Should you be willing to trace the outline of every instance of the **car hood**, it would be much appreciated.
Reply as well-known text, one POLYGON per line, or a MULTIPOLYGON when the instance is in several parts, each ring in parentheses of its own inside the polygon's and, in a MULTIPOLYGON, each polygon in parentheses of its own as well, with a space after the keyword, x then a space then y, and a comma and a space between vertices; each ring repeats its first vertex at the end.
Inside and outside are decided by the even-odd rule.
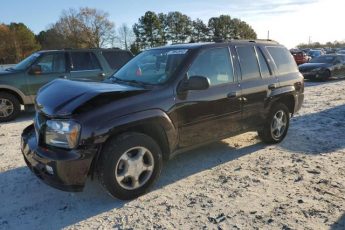
POLYGON ((304 64, 303 64, 299 66, 299 70, 303 72, 304 71, 309 71, 317 68, 324 67, 326 68, 331 66, 331 64, 327 63, 306 63, 304 64))
POLYGON ((36 109, 41 111, 48 116, 55 117, 68 116, 87 105, 95 105, 94 109, 104 104, 145 92, 147 89, 125 85, 112 83, 92 82, 84 82, 59 79, 51 82, 41 88, 36 98, 35 105, 36 103, 36 109))

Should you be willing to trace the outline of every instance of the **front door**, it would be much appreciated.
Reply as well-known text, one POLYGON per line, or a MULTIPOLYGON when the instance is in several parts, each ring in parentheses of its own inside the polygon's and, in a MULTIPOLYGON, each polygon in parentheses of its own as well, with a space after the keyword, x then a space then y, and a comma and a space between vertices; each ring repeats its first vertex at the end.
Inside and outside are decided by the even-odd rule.
POLYGON ((87 81, 100 81, 104 80, 105 76, 105 75, 97 58, 94 53, 85 51, 72 51, 74 52, 70 52, 71 62, 71 70, 70 79, 74 80, 87 81))
POLYGON ((27 83, 28 95, 32 95, 33 99, 41 87, 55 79, 60 78, 68 78, 69 74, 66 69, 66 60, 64 52, 57 52, 53 53, 48 53, 44 54, 40 57, 38 59, 32 66, 40 66, 41 71, 34 73, 30 73, 30 69, 27 73, 27 83))
POLYGON ((240 94, 240 89, 236 81, 230 54, 227 47, 221 48, 213 48, 202 51, 194 61, 187 73, 187 77, 196 76, 202 76, 207 77, 210 81, 210 88, 205 90, 199 90, 191 91, 178 95, 176 99, 176 110, 178 118, 178 124, 180 149, 193 145, 198 144, 217 139, 231 132, 235 132, 239 130, 240 126, 238 122, 241 118, 241 101, 235 96, 240 94))

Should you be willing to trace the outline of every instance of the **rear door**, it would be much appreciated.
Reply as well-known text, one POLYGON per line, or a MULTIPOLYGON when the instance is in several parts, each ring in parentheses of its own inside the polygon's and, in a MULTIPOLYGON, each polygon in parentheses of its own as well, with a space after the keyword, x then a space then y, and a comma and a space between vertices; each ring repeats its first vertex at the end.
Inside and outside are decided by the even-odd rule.
POLYGON ((101 81, 105 79, 105 75, 99 61, 96 56, 93 52, 85 51, 71 51, 70 54, 71 69, 70 74, 70 79, 74 80, 91 81, 101 81))
POLYGON ((37 65, 41 67, 41 73, 33 74, 27 73, 27 83, 28 91, 29 95, 36 95, 38 91, 42 86, 55 79, 60 78, 68 78, 69 76, 68 70, 66 68, 66 56, 64 52, 56 52, 52 53, 45 53, 41 55, 38 59, 33 65, 37 65))
POLYGON ((257 46, 253 45, 240 45, 235 47, 237 56, 237 60, 240 68, 241 76, 239 81, 241 88, 242 114, 242 129, 250 129, 262 124, 263 120, 263 116, 265 105, 264 104, 268 94, 268 91, 272 88, 278 87, 278 82, 277 78, 273 74, 271 69, 270 69, 261 49, 257 46))
POLYGON ((236 80, 232 62, 228 47, 223 47, 219 48, 209 48, 200 52, 192 64, 187 73, 188 77, 195 76, 202 76, 207 77, 210 81, 210 87, 206 90, 192 90, 176 97, 176 110, 178 117, 179 143, 182 148, 220 138, 229 133, 238 131, 240 127, 239 123, 241 118, 241 103, 236 96, 240 94, 240 89, 236 80), (230 93, 236 95, 231 97, 230 93))

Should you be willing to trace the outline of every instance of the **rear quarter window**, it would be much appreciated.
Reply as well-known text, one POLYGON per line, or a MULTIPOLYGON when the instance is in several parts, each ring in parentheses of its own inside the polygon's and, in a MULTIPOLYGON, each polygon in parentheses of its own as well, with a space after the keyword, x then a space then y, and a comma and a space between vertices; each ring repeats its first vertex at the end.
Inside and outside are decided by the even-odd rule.
POLYGON ((266 48, 273 59, 273 60, 277 67, 279 74, 280 75, 287 74, 293 72, 298 72, 298 69, 296 64, 291 54, 286 48, 277 46, 273 46, 269 47, 266 47, 266 48))
POLYGON ((124 65, 130 60, 131 60, 133 56, 132 55, 131 53, 123 51, 103 51, 102 54, 112 70, 119 69, 124 65))

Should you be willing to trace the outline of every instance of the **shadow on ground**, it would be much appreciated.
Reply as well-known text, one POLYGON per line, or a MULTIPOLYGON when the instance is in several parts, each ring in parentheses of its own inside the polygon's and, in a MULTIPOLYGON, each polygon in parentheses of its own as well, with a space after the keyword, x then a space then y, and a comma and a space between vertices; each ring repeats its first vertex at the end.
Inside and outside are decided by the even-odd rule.
POLYGON ((330 229, 333 230, 344 230, 345 228, 345 212, 337 221, 337 222, 332 225, 330 229))
MULTIPOLYGON (((27 167, 21 167, 0 173, 0 184, 2 185, 0 189, 1 204, 0 211, 0 229, 24 228, 33 229, 37 229, 43 227, 47 229, 58 229, 75 224, 89 218, 111 210, 123 207, 127 202, 111 198, 103 189, 99 184, 97 180, 93 181, 88 181, 84 191, 81 193, 70 193, 64 192, 51 188, 44 184, 31 173, 27 167)), ((158 183, 154 188, 155 190, 199 172, 210 169, 223 163, 231 161, 240 157, 258 151, 266 146, 260 143, 236 150, 224 142, 217 142, 178 156, 166 163, 158 183)))
POLYGON ((287 137, 285 139, 280 145, 281 147, 293 152, 309 154, 316 154, 333 152, 345 148, 345 105, 342 105, 315 113, 309 114, 302 116, 297 116, 292 119, 287 137))
POLYGON ((0 125, 3 124, 12 124, 20 122, 33 120, 35 113, 34 111, 21 111, 21 112, 17 118, 15 120, 7 122, 0 123, 0 125))

